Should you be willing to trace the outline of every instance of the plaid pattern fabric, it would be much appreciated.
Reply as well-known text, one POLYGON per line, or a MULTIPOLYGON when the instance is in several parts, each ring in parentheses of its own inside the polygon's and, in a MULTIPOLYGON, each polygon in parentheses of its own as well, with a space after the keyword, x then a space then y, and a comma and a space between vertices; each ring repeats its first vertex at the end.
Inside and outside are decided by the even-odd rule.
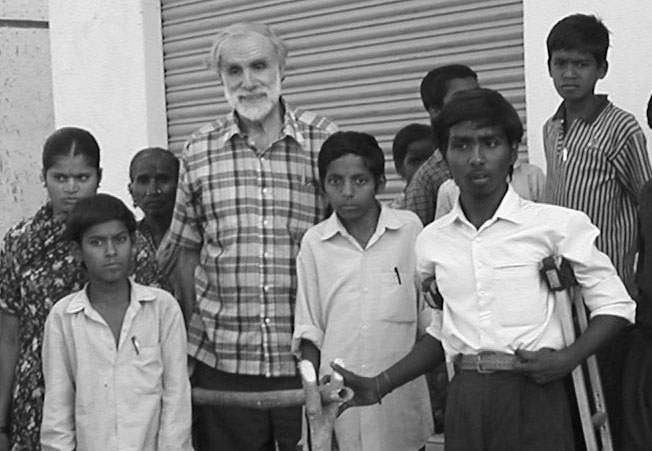
POLYGON ((404 208, 417 214, 425 226, 434 221, 438 190, 442 183, 451 178, 451 176, 447 165, 439 151, 435 151, 431 157, 423 163, 414 175, 405 192, 404 208))
POLYGON ((266 150, 258 151, 240 130, 237 119, 233 113, 203 127, 190 138, 182 154, 177 200, 168 238, 174 245, 200 250, 200 264, 195 273, 197 299, 188 330, 189 354, 207 365, 225 372, 273 377, 295 375, 295 361, 290 351, 296 288, 295 260, 303 234, 311 226, 325 217, 325 207, 320 195, 318 179, 317 156, 322 144, 329 135, 338 129, 327 119, 305 111, 294 110, 286 105, 282 137, 266 150))

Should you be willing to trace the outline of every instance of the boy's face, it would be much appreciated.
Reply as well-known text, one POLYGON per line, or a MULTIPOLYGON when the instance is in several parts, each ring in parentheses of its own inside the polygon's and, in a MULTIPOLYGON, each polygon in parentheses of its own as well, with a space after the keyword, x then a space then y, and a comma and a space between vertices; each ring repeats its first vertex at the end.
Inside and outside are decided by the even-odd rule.
POLYGON ((129 190, 133 198, 135 204, 144 212, 146 216, 163 216, 170 215, 173 210, 175 201, 177 184, 177 175, 173 163, 168 159, 156 154, 151 154, 138 159, 134 164, 132 174, 133 180, 129 185, 129 190))
POLYGON ((549 62, 549 73, 554 83, 555 88, 559 95, 565 100, 572 102, 580 102, 588 98, 593 95, 596 83, 606 75, 607 65, 604 63, 599 65, 595 59, 590 53, 575 50, 556 50, 552 52, 549 62))
POLYGON ((502 196, 505 190, 510 167, 516 160, 518 150, 510 147, 502 127, 496 126, 477 127, 472 121, 464 121, 450 127, 448 149, 445 156, 453 177, 461 192, 462 198, 484 199, 489 200, 502 196))
POLYGON ((435 145, 432 139, 427 139, 427 138, 411 142, 408 146, 407 149, 401 170, 401 174, 405 179, 408 184, 410 182, 414 174, 418 169, 433 153, 436 146, 435 145))
MULTIPOLYGON (((451 98, 455 93, 468 90, 475 89, 479 87, 479 85, 476 79, 472 77, 465 77, 463 78, 456 78, 450 79, 447 83, 446 93, 443 98, 442 102, 444 106, 449 102, 451 98)), ((441 110, 435 107, 433 107, 428 110, 428 112, 432 120, 436 119, 441 111, 441 110)))
POLYGON ((96 280, 105 283, 114 283, 124 280, 130 271, 133 255, 132 238, 124 223, 118 220, 113 220, 98 224, 87 229, 82 236, 81 241, 76 248, 77 257, 85 263, 90 281, 96 280))
POLYGON ((328 166, 324 182, 324 193, 327 200, 345 225, 362 221, 371 215, 375 215, 377 207, 375 196, 384 186, 384 178, 376 185, 373 175, 369 169, 365 166, 364 161, 359 155, 347 154, 332 161, 328 166))

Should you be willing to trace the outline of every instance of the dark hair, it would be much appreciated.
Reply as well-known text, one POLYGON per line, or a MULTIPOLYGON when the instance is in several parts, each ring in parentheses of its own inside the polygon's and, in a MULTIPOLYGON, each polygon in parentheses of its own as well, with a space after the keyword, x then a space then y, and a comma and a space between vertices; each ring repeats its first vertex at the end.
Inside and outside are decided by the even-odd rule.
POLYGON ((392 153, 395 167, 398 172, 402 168, 407 152, 408 147, 414 142, 426 139, 431 139, 434 143, 434 135, 431 127, 423 124, 412 123, 400 129, 395 136, 392 147, 392 153))
POLYGON ((585 52, 591 54, 599 66, 606 62, 609 43, 609 31, 601 20, 594 15, 574 14, 562 19, 555 24, 551 30, 547 38, 547 42, 548 61, 550 61, 553 52, 559 50, 565 50, 585 52))
POLYGON ((100 170, 100 151, 98 143, 91 133, 83 129, 75 127, 64 127, 58 129, 47 138, 44 144, 42 156, 42 169, 44 173, 55 164, 58 159, 62 157, 81 155, 84 156, 88 164, 96 169, 99 176, 100 170))
POLYGON ((372 135, 360 132, 350 131, 340 131, 333 134, 324 141, 318 156, 318 167, 321 187, 324 188, 326 176, 329 164, 333 161, 348 154, 356 155, 362 158, 365 165, 373 175, 376 187, 378 186, 384 174, 385 158, 382 150, 377 141, 372 135))
POLYGON ((97 194, 87 198, 79 199, 75 204, 67 219, 66 239, 80 243, 85 232, 90 228, 96 225, 115 220, 123 222, 131 236, 136 232, 137 224, 134 215, 121 200, 108 194, 97 194))
POLYGON ((450 128, 456 124, 465 121, 471 121, 478 127, 498 126, 502 128, 510 147, 518 144, 521 140, 523 133, 522 123, 514 107, 499 92, 489 89, 478 88, 473 90, 461 91, 454 94, 451 99, 444 107, 437 118, 431 122, 438 141, 441 153, 446 158, 450 128))
POLYGON ((477 82, 477 75, 472 69, 465 65, 459 64, 453 64, 436 68, 427 73, 421 82, 420 88, 421 100, 426 111, 429 111, 433 106, 440 110, 443 106, 443 101, 448 89, 449 83, 452 79, 461 78, 474 78, 477 82))
POLYGON ((133 169, 136 161, 140 159, 151 155, 156 154, 160 155, 163 159, 167 159, 173 166, 175 172, 178 176, 180 164, 178 158, 170 151, 166 149, 159 147, 148 147, 140 150, 133 156, 129 166, 129 178, 133 183, 133 169))

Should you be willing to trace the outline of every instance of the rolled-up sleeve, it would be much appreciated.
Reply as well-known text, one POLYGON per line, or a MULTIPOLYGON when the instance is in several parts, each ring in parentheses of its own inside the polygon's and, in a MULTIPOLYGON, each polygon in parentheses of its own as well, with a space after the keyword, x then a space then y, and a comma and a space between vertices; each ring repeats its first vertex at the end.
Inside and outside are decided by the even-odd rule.
POLYGON ((563 234, 558 246, 557 254, 562 256, 571 262, 577 280, 580 285, 585 304, 589 310, 591 318, 600 315, 611 315, 621 317, 633 324, 635 317, 635 303, 631 298, 608 256, 597 249, 595 241, 599 233, 598 227, 594 226, 585 214, 578 212, 576 214, 568 215, 563 234))
POLYGON ((323 307, 320 298, 316 264, 310 243, 304 236, 297 260, 297 293, 294 328, 292 343, 292 352, 299 358, 301 340, 308 340, 320 349, 323 343, 324 333, 323 307))

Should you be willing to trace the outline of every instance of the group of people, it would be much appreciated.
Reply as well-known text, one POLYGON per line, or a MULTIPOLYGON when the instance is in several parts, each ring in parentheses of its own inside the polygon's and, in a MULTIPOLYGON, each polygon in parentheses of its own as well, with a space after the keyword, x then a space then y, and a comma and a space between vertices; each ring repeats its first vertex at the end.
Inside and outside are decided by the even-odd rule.
POLYGON ((563 102, 544 128, 548 173, 517 159, 524 126, 514 108, 498 91, 480 88, 475 71, 461 64, 438 67, 422 79, 421 96, 432 126, 412 124, 397 132, 392 151, 397 172, 408 181, 406 191, 388 207, 376 198, 385 186, 385 156, 373 135, 340 130, 326 118, 292 106, 280 96, 288 48, 267 25, 240 22, 220 31, 207 58, 222 84, 232 112, 200 128, 188 140, 179 159, 165 149, 149 148, 136 153, 129 167, 129 192, 145 217, 137 224, 131 211, 114 196, 96 193, 102 176, 99 145, 89 132, 76 128, 61 128, 48 137, 43 149, 42 179, 50 200, 34 216, 14 226, 4 237, 0 264, 0 451, 101 449, 279 451, 311 448, 300 407, 258 409, 213 405, 191 406, 190 388, 259 392, 301 388, 296 360, 309 360, 323 377, 338 371, 356 394, 342 406, 334 431, 338 450, 422 450, 434 429, 425 374, 447 362, 456 370, 448 389, 444 419, 447 450, 573 450, 578 439, 565 377, 589 355, 599 352, 616 449, 649 450, 652 446, 652 388, 650 246, 652 222, 652 172, 642 131, 632 116, 595 93, 595 83, 606 75, 609 32, 596 17, 576 14, 558 21, 548 36, 548 71, 563 102), (565 343, 555 299, 540 275, 542 260, 550 255, 570 261, 591 317, 588 329, 572 344, 565 343), (633 276, 638 252, 638 283, 633 276))

